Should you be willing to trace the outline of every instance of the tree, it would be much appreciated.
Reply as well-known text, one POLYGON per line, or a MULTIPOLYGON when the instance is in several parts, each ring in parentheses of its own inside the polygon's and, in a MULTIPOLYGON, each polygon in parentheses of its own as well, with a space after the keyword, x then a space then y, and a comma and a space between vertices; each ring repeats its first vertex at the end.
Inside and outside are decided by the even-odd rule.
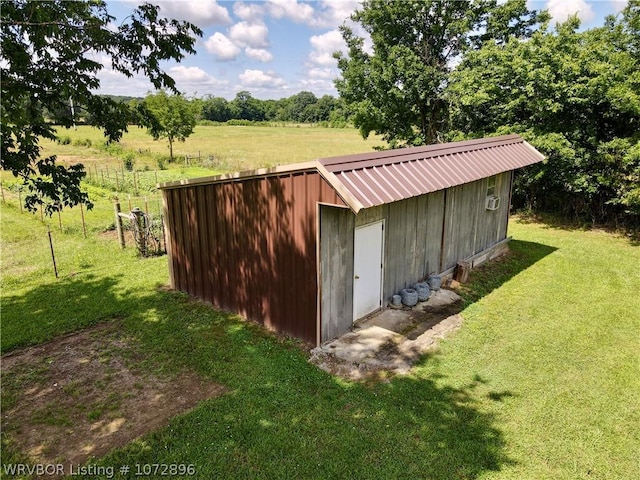
POLYGON ((532 27, 541 19, 547 18, 528 11, 525 0, 510 0, 498 6, 496 0, 471 1, 453 0, 396 1, 388 0, 366 0, 350 19, 360 24, 371 37, 373 52, 366 50, 364 38, 357 36, 351 28, 342 25, 341 31, 348 48, 348 55, 335 53, 343 77, 336 81, 336 88, 351 110, 353 122, 365 138, 372 132, 380 133, 392 146, 436 143, 446 126, 447 110, 444 94, 453 61, 468 49, 488 42, 505 43, 510 37, 524 38, 530 35, 532 27))
POLYGON ((557 27, 555 33, 546 29, 536 32, 528 42, 512 40, 503 45, 489 44, 465 56, 453 75, 448 91, 448 98, 452 105, 452 127, 469 136, 482 136, 511 131, 520 133, 548 157, 547 161, 523 172, 515 183, 515 201, 542 210, 551 210, 576 217, 587 217, 594 222, 616 219, 626 211, 627 217, 640 214, 640 155, 638 143, 640 139, 640 60, 637 44, 639 36, 640 1, 633 0, 619 18, 609 17, 604 27, 578 32, 579 22, 576 17, 557 27))
POLYGON ((318 99, 312 92, 306 91, 302 91, 288 98, 288 106, 285 109, 285 116, 289 121, 298 122, 313 122, 314 120, 313 115, 309 109, 317 103, 318 99))
POLYGON ((52 214, 59 205, 71 206, 84 203, 90 206, 88 196, 80 190, 80 183, 86 172, 80 163, 67 167, 57 164, 55 156, 42 158, 39 142, 42 138, 54 140, 56 136, 55 124, 69 128, 74 120, 67 107, 71 100, 83 109, 82 113, 96 126, 103 129, 109 141, 118 141, 132 117, 127 105, 96 94, 100 84, 98 73, 105 67, 95 59, 102 55, 107 58, 112 69, 129 77, 137 73, 143 73, 156 88, 166 88, 175 92, 175 81, 161 69, 160 62, 167 60, 181 60, 185 54, 194 53, 195 36, 202 36, 201 30, 193 24, 160 18, 157 5, 144 4, 139 6, 121 23, 116 26, 104 0, 73 2, 61 0, 42 2, 24 0, 3 1, 0 13, 1 123, 1 167, 22 179, 29 192, 25 199, 25 207, 34 211, 40 203, 45 205, 47 213, 52 214), (54 118, 45 119, 44 111, 49 112, 54 118))
POLYGON ((219 97, 208 97, 203 100, 202 113, 203 118, 207 120, 221 122, 226 122, 232 118, 229 102, 225 98, 219 97))
POLYGON ((261 121, 265 119, 261 101, 252 97, 251 93, 247 91, 241 91, 236 94, 235 99, 230 102, 230 106, 232 113, 234 119, 238 119, 252 121, 261 121))
POLYGON ((169 141, 170 161, 173 161, 173 144, 176 140, 184 142, 193 132, 196 124, 196 112, 194 106, 183 96, 179 94, 169 95, 164 91, 160 91, 157 93, 146 97, 143 103, 143 122, 148 128, 148 132, 156 140, 161 138, 165 138, 169 141))

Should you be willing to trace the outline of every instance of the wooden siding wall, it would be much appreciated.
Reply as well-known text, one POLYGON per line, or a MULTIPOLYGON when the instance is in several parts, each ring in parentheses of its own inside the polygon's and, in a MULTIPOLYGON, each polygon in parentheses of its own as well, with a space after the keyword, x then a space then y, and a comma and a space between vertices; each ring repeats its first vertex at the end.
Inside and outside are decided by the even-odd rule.
POLYGON ((350 210, 321 206, 320 252, 321 258, 322 298, 321 325, 323 342, 347 331, 353 323, 353 255, 355 227, 385 219, 385 234, 383 298, 388 302, 393 294, 430 274, 438 271, 442 236, 444 205, 444 191, 426 195, 363 210, 356 216, 350 210))
POLYGON ((511 172, 506 172, 497 176, 495 194, 500 196, 500 204, 498 209, 494 211, 487 210, 485 204, 487 187, 489 179, 484 179, 471 183, 451 188, 446 191, 445 235, 442 242, 444 249, 439 270, 443 271, 456 265, 457 262, 465 259, 481 251, 505 238, 509 211, 511 180, 511 172))
POLYGON ((394 294, 433 273, 438 272, 444 208, 444 192, 441 191, 360 211, 356 218, 355 227, 385 219, 385 245, 383 299, 389 301, 394 294))
POLYGON ((320 205, 320 212, 321 306, 321 343, 346 332, 352 326, 353 304, 353 273, 354 251, 354 215, 350 209, 320 205))
POLYGON ((183 291, 219 307, 236 312, 273 330, 283 332, 313 343, 317 342, 317 312, 316 223, 317 201, 343 205, 335 192, 317 172, 298 172, 268 177, 260 177, 238 181, 188 186, 163 190, 172 288, 183 291))
POLYGON ((511 171, 498 176, 496 183, 496 194, 500 196, 500 207, 495 211, 485 210, 487 179, 429 194, 362 210, 356 216, 349 210, 332 207, 321 206, 320 222, 321 292, 321 342, 345 333, 352 326, 353 306, 353 245, 355 228, 385 219, 385 238, 383 299, 388 302, 394 294, 433 273, 438 273, 506 238, 511 186, 511 171))

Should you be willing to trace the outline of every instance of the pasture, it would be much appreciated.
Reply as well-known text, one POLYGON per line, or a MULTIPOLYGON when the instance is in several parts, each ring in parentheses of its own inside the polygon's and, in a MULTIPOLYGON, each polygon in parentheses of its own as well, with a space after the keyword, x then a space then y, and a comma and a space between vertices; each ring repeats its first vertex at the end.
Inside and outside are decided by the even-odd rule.
MULTIPOLYGON (((35 428, 60 428, 72 431, 77 418, 108 422, 121 413, 127 401, 154 379, 196 375, 203 384, 223 385, 223 394, 212 396, 132 441, 89 460, 92 466, 116 468, 117 478, 135 478, 135 469, 120 475, 119 466, 155 463, 193 465, 195 478, 345 478, 630 479, 636 476, 640 426, 640 375, 638 333, 640 329, 640 249, 634 241, 610 233, 575 229, 515 218, 510 222, 511 254, 474 272, 471 281, 460 290, 466 301, 461 330, 443 341, 435 353, 426 355, 410 375, 362 383, 339 380, 307 363, 307 347, 291 339, 272 335, 257 326, 168 290, 166 257, 138 258, 131 247, 123 251, 108 230, 113 220, 112 189, 90 185, 96 207, 85 239, 75 209, 62 215, 70 215, 62 232, 56 231, 56 218, 41 223, 38 215, 21 213, 11 191, 2 207, 1 245, 2 353, 9 354, 89 328, 112 328, 119 336, 115 347, 102 353, 105 366, 116 355, 125 355, 142 378, 122 391, 105 379, 103 403, 71 411, 46 410, 46 404, 25 420, 35 428), (50 222, 61 278, 53 277, 46 225, 50 222)), ((365 150, 356 132, 299 128, 262 130, 269 127, 200 127, 182 152, 192 151, 215 137, 210 146, 222 159, 220 172, 238 157, 248 168, 278 162, 278 158, 299 160, 365 150), (344 144, 330 153, 312 150, 318 145, 344 134, 344 144)), ((5 412, 31 404, 24 392, 48 385, 52 353, 35 369, 3 371, 2 379, 2 464, 34 459, 19 443, 20 429, 5 412)), ((121 142, 125 151, 151 150, 135 160, 137 167, 153 166, 154 154, 162 155, 164 146, 132 131, 121 142)), ((118 155, 72 144, 46 146, 68 160, 75 156, 118 165, 118 155)), ((214 167, 169 165, 170 175, 191 175, 193 167, 209 173, 214 167)), ((77 384, 60 390, 70 403, 81 405, 77 384)), ((91 134, 82 127, 72 134, 85 138, 91 134)))

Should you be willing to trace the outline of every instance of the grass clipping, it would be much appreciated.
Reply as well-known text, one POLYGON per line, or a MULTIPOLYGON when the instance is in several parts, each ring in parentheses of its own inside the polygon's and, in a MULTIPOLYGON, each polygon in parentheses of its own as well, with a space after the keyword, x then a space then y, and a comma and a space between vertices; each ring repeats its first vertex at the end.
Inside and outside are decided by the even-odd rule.
POLYGON ((59 338, 51 342, 8 354, 2 358, 3 382, 3 402, 6 406, 2 416, 2 430, 18 450, 25 453, 30 461, 41 464, 64 463, 66 467, 84 463, 168 423, 170 418, 192 408, 202 400, 221 395, 226 389, 221 385, 206 381, 192 372, 183 372, 178 375, 154 372, 146 358, 136 350, 134 339, 124 337, 116 322, 99 326, 59 338))

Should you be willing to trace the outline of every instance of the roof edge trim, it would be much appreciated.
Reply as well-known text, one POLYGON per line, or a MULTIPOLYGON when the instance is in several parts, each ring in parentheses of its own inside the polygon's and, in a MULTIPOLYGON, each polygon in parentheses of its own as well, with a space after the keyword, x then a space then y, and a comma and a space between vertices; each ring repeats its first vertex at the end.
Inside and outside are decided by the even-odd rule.
POLYGON ((357 199, 344 185, 337 177, 336 175, 328 170, 319 162, 315 161, 315 167, 320 175, 325 179, 352 211, 356 214, 365 207, 357 199))
POLYGON ((188 186, 201 185, 215 183, 229 182, 248 179, 254 177, 261 177, 298 172, 303 172, 317 169, 318 165, 316 161, 311 161, 280 166, 243 171, 204 177, 199 177, 181 180, 166 182, 157 184, 157 188, 161 190, 168 189, 179 188, 188 186))

